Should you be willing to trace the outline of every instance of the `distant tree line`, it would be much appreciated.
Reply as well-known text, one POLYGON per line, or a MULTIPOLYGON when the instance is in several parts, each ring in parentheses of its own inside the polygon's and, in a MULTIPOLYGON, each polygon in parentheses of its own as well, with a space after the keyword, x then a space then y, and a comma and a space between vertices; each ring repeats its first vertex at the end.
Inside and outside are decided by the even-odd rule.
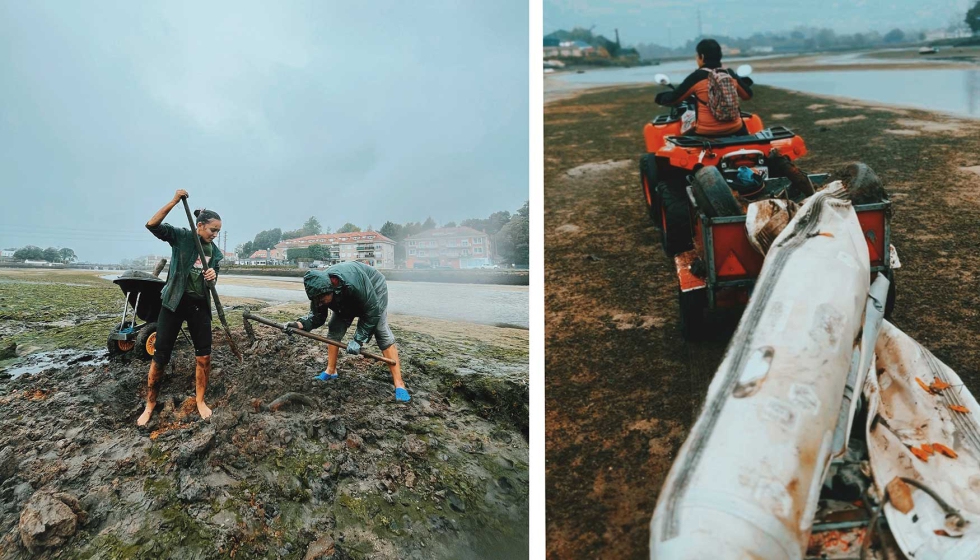
MULTIPOLYGON (((494 212, 486 218, 470 218, 460 222, 452 221, 445 223, 441 227, 469 227, 487 234, 494 242, 501 257, 511 263, 524 265, 529 261, 528 202, 523 205, 513 216, 509 211, 494 212)), ((235 251, 239 258, 249 258, 255 251, 272 249, 281 241, 330 232, 329 227, 324 231, 316 217, 310 217, 300 229, 284 232, 279 228, 261 231, 252 240, 238 246, 235 251)), ((410 222, 402 224, 386 221, 377 232, 396 242, 395 255, 396 262, 404 262, 406 255, 402 242, 408 237, 439 227, 430 215, 424 222, 410 222)), ((328 260, 329 249, 321 245, 312 245, 308 247, 289 249, 286 255, 288 260, 304 259, 315 260, 328 260)), ((339 228, 336 233, 351 233, 363 231, 357 225, 348 222, 339 228)), ((364 231, 372 231, 373 227, 369 224, 364 231)))
POLYGON ((576 27, 570 31, 560 30, 554 32, 546 36, 546 38, 553 38, 560 42, 567 41, 582 41, 598 49, 603 49, 608 56, 615 58, 621 56, 636 56, 637 50, 630 48, 622 48, 620 44, 615 40, 611 40, 601 35, 596 35, 592 33, 591 29, 576 27))
MULTIPOLYGON (((926 35, 921 32, 907 32, 897 28, 882 34, 876 31, 850 34, 837 34, 833 29, 801 26, 787 32, 778 32, 756 33, 748 37, 738 38, 719 35, 709 36, 729 48, 738 48, 745 54, 755 47, 771 47, 775 53, 786 52, 807 52, 811 51, 859 48, 894 45, 902 43, 924 41, 926 35)), ((688 40, 682 47, 673 48, 654 43, 641 43, 636 45, 636 49, 644 59, 692 55, 700 38, 688 40)), ((963 25, 958 23, 954 27, 963 25)))
POLYGON ((52 263, 60 263, 67 264, 76 261, 77 257, 73 250, 69 248, 61 248, 49 247, 45 250, 33 245, 29 245, 15 251, 12 257, 16 260, 25 260, 44 261, 52 263))
POLYGON ((977 1, 971 9, 966 13, 965 20, 966 25, 969 27, 974 34, 980 33, 980 1, 977 1))

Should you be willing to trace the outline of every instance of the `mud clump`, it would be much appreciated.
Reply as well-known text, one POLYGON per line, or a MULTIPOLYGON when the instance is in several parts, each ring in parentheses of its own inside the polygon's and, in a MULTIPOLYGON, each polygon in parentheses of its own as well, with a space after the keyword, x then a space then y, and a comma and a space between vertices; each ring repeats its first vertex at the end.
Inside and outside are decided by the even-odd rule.
POLYGON ((135 426, 145 399, 147 364, 134 360, 62 364, 0 382, 0 540, 0 559, 173 557, 190 558, 470 558, 491 556, 500 550, 527 550, 528 471, 527 418, 518 423, 506 409, 527 409, 526 388, 523 404, 509 401, 522 394, 499 388, 473 400, 460 384, 527 387, 528 356, 511 348, 461 346, 435 336, 397 330, 403 375, 413 398, 409 404, 395 403, 388 367, 355 357, 342 357, 338 378, 325 383, 314 379, 326 361, 327 347, 316 342, 291 338, 277 331, 256 329, 258 340, 249 346, 240 328, 233 330, 246 361, 240 364, 225 345, 215 345, 207 399, 215 414, 203 422, 193 406, 194 358, 190 344, 179 342, 161 385, 156 412, 145 429, 135 426))
POLYGON ((84 523, 86 516, 77 498, 69 494, 42 491, 33 495, 21 514, 18 528, 23 544, 28 551, 35 553, 47 548, 58 548, 74 535, 79 524, 84 523))
POLYGON ((888 196, 878 175, 866 164, 859 162, 851 162, 832 175, 831 180, 840 180, 847 190, 851 202, 856 205, 875 203, 888 200, 888 196))

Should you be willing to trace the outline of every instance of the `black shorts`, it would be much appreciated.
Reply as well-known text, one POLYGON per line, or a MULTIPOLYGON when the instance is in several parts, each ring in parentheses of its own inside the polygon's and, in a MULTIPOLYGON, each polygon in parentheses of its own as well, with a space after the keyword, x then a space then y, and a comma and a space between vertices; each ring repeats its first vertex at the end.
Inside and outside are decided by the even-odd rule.
POLYGON ((184 294, 174 312, 162 307, 157 322, 157 331, 153 359, 159 366, 165 366, 169 361, 182 323, 187 322, 189 333, 195 349, 195 356, 207 356, 211 355, 212 339, 211 312, 209 303, 207 299, 200 299, 184 294))

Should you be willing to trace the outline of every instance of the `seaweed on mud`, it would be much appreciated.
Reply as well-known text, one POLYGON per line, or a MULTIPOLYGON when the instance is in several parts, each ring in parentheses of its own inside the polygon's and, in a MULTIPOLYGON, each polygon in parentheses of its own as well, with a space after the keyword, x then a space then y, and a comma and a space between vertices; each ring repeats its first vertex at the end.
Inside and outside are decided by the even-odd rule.
MULTIPOLYGON (((450 342, 399 328, 404 375, 414 397, 410 405, 394 404, 387 367, 359 359, 341 358, 341 378, 328 384, 312 380, 326 359, 326 348, 306 340, 292 340, 275 330, 260 330, 255 345, 246 345, 238 313, 228 315, 247 359, 240 365, 216 337, 208 399, 215 413, 209 422, 200 422, 193 404, 194 351, 180 341, 161 385, 158 407, 148 430, 135 428, 145 390, 147 364, 136 360, 86 362, 66 367, 59 365, 0 383, 0 423, 11 428, 0 431, 0 449, 10 444, 24 459, 18 478, 37 487, 47 484, 76 495, 95 510, 92 520, 67 546, 42 558, 134 558, 169 557, 302 558, 311 542, 326 534, 336 538, 336 558, 381 557, 418 558, 470 555, 498 532, 527 548, 527 443, 511 418, 501 410, 485 414, 447 383, 463 362, 478 362, 484 370, 469 373, 475 387, 480 377, 499 370, 527 384, 527 353, 450 342), (252 399, 270 402, 287 392, 295 392, 316 405, 255 410, 252 399), (419 449, 404 447, 409 436, 425 442, 419 449)), ((22 504, 9 494, 0 494, 0 538, 17 543, 15 516, 22 504)), ((27 558, 27 552, 15 546, 11 558, 27 558)))

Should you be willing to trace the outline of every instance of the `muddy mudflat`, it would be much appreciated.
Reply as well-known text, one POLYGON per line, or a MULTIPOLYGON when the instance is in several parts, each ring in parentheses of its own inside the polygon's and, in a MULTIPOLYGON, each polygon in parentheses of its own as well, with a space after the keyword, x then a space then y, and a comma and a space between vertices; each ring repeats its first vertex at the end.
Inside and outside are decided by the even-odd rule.
MULTIPOLYGON (((738 317, 727 317, 713 340, 689 344, 680 337, 674 266, 660 251, 659 236, 646 214, 638 176, 638 158, 645 151, 641 127, 662 110, 652 102, 660 87, 630 87, 575 94, 545 105, 546 481, 549 558, 647 558, 648 525, 663 481, 698 412, 738 317)), ((853 160, 865 161, 881 176, 893 202, 892 234, 903 265, 896 273, 897 303, 892 321, 960 374, 970 391, 980 391, 979 298, 977 284, 980 267, 980 173, 980 123, 922 111, 812 96, 759 86, 745 110, 759 113, 767 125, 786 125, 804 138, 810 153, 797 163, 807 172, 832 171, 853 160)))
MULTIPOLYGON (((214 364, 207 396, 215 416, 201 422, 193 402, 193 347, 180 339, 161 387, 157 412, 145 430, 135 426, 145 395, 147 363, 134 359, 108 360, 102 348, 122 298, 117 287, 95 275, 62 271, 46 279, 0 269, 0 343, 13 339, 24 354, 0 363, 0 434, 0 559, 53 558, 509 558, 526 553, 528 510, 528 331, 410 317, 391 317, 413 402, 396 405, 387 367, 358 357, 341 357, 340 378, 326 383, 312 380, 326 362, 326 346, 255 324, 256 341, 247 340, 238 309, 226 311, 246 362, 238 364, 215 327, 214 364), (44 518, 54 530, 34 536, 29 521, 44 518), (61 308, 53 300, 67 301, 85 297, 90 304, 61 308), (12 377, 8 371, 33 365, 36 371, 12 377), (61 281, 84 285, 67 295, 61 281), (301 396, 271 407, 289 393, 301 396)), ((295 317, 299 308, 222 298, 226 306, 251 309, 280 321, 295 317)))

